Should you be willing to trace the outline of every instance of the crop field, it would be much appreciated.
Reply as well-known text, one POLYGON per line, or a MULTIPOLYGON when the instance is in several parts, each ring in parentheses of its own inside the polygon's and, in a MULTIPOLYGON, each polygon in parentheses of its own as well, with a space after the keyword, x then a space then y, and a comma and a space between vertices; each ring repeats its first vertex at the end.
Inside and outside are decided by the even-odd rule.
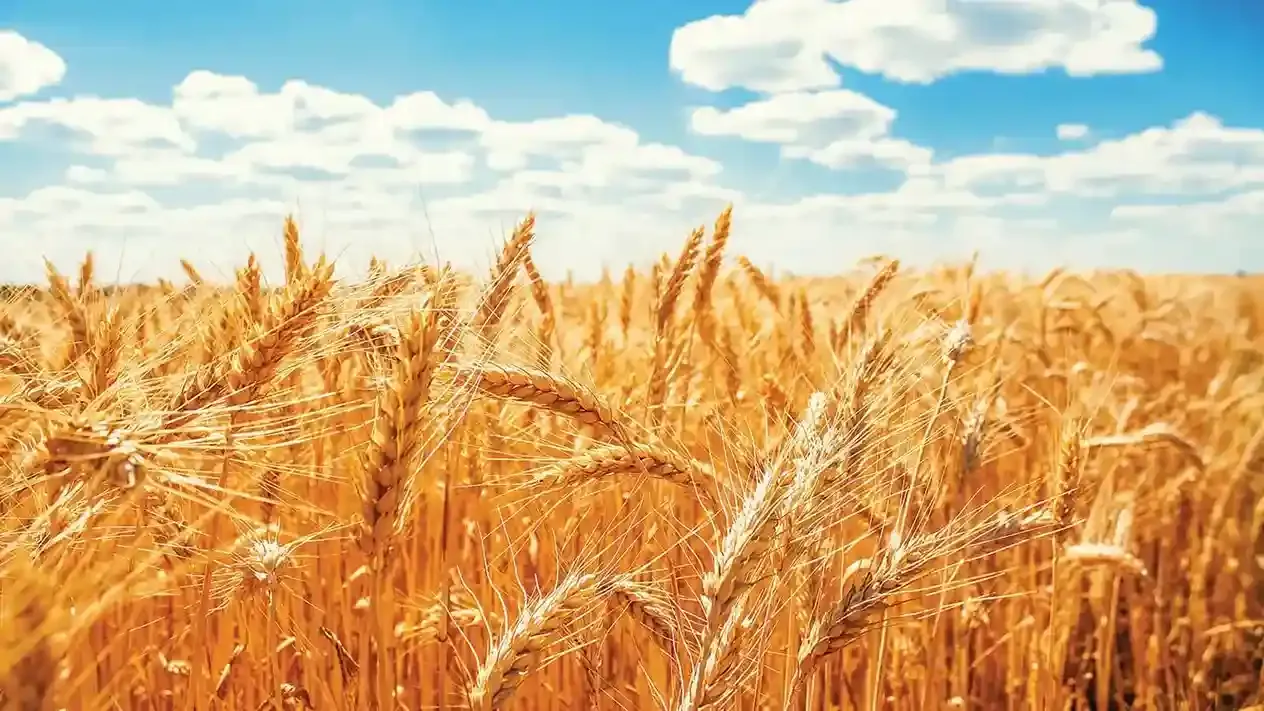
POLYGON ((732 224, 728 210, 648 270, 614 270, 597 283, 543 281, 530 246, 549 229, 528 215, 508 236, 490 274, 466 274, 440 264, 370 265, 368 279, 335 278, 331 261, 305 251, 295 222, 284 222, 285 283, 267 283, 256 257, 237 269, 235 284, 205 282, 191 263, 182 282, 112 288, 95 279, 90 255, 76 275, 49 267, 47 284, 9 289, 0 305, 0 690, 4 709, 408 709, 670 711, 785 709, 1261 709, 1264 697, 1264 283, 1255 278, 1052 271, 1040 278, 985 272, 969 263, 917 271, 880 256, 824 279, 776 275, 725 249, 732 224))

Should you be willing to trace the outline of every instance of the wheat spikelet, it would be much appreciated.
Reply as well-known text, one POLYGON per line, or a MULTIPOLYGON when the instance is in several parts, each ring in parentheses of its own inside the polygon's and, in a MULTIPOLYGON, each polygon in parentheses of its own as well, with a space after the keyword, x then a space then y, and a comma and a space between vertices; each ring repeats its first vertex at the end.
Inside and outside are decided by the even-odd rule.
POLYGON ((772 554, 777 534, 785 532, 783 525, 797 510, 811 502, 822 472, 835 455, 834 442, 829 440, 825 397, 814 397, 796 428, 795 435, 765 467, 754 488, 750 491, 715 552, 712 569, 703 576, 701 603, 705 619, 699 647, 700 657, 677 705, 680 711, 707 708, 726 698, 740 685, 739 644, 751 633, 752 623, 743 617, 743 604, 747 594, 764 576, 781 573, 795 563, 803 548, 791 545, 778 561, 772 554))
POLYGON ((582 424, 619 436, 625 425, 605 399, 582 385, 543 371, 517 366, 486 364, 487 365, 461 367, 454 370, 458 383, 468 383, 485 395, 528 403, 567 416, 582 424))
MULTIPOLYGON (((87 346, 89 327, 82 300, 83 295, 74 295, 67 280, 56 269, 52 263, 45 259, 45 265, 51 294, 65 316, 70 327, 71 342, 64 358, 65 364, 71 364, 78 360, 87 346)), ((90 279, 84 286, 85 290, 90 284, 90 279)), ((86 260, 84 265, 91 265, 90 261, 86 260)), ((89 275, 92 269, 88 266, 89 275)))
POLYGON ((205 280, 193 264, 186 259, 181 259, 180 264, 182 269, 192 285, 196 287, 203 285, 205 280))
POLYGON ((317 264, 308 278, 288 289, 288 293, 269 317, 270 323, 257 325, 255 335, 243 344, 227 364, 213 363, 196 371, 171 401, 163 429, 173 429, 191 420, 197 411, 226 396, 232 404, 244 404, 256 397, 268 387, 282 361, 314 326, 317 309, 332 289, 332 264, 317 264))
POLYGON ((409 487, 407 479, 420 452, 425 424, 425 408, 435 368, 434 352, 439 336, 436 326, 436 313, 431 309, 425 308, 412 313, 399 340, 390 382, 379 397, 378 410, 370 443, 363 465, 367 476, 363 497, 363 522, 359 545, 371 556, 385 555, 398 521, 397 514, 409 487))
POLYGON ((305 277, 305 265, 298 227, 292 215, 287 215, 284 222, 283 237, 285 257, 285 279, 287 285, 295 284, 305 277))
POLYGON ((728 205, 717 218, 714 226, 712 239, 708 244, 699 269, 694 301, 693 310, 701 339, 708 344, 714 342, 715 325, 712 310, 712 292, 722 264, 723 257, 731 232, 732 205, 728 205))
POLYGON ((503 708, 522 682, 537 666, 544 649, 560 641, 565 635, 565 623, 590 609, 609 593, 610 582, 593 574, 574 573, 566 577, 550 592, 524 607, 514 624, 503 632, 491 647, 479 667, 475 683, 469 694, 469 706, 476 711, 492 711, 503 708))
POLYGON ((528 248, 522 258, 524 270, 529 279, 532 296, 543 318, 540 333, 540 341, 543 351, 540 358, 542 367, 547 367, 551 359, 551 350, 556 328, 556 314, 548 287, 534 262, 528 248))
POLYGON ((900 267, 900 260, 890 260, 873 277, 865 288, 856 298, 853 303, 846 321, 848 334, 861 329, 872 308, 873 304, 894 278, 900 267))
POLYGON ((621 445, 606 445, 592 448, 536 476, 537 483, 571 486, 606 477, 644 473, 654 478, 673 483, 697 495, 708 507, 716 504, 716 485, 713 472, 709 472, 707 466, 683 456, 661 445, 635 445, 631 448, 621 445))
POLYGON ((95 258, 93 253, 90 249, 85 255, 80 265, 76 291, 79 298, 83 299, 89 296, 95 286, 95 258))
POLYGON ((474 317, 474 326, 488 342, 493 341, 508 306, 517 271, 528 255, 530 245, 534 238, 535 215, 528 215, 515 229, 510 238, 505 244, 491 273, 488 288, 484 293, 480 301, 474 317))
POLYGON ((699 253, 704 234, 703 229, 699 228, 694 231, 686 241, 665 284, 659 292, 659 297, 655 312, 655 330, 659 338, 665 338, 675 313, 676 306, 685 282, 693 272, 699 253))
POLYGON ((665 653, 674 656, 677 652, 678 637, 675 627, 669 600, 646 585, 620 579, 612 583, 610 592, 612 605, 620 608, 642 628, 646 630, 665 653))

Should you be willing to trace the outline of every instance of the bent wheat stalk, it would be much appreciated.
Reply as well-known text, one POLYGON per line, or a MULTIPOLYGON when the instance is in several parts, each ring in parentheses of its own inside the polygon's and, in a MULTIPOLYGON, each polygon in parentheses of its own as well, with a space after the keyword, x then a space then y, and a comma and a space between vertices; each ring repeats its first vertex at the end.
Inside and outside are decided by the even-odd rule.
POLYGON ((675 484, 693 493, 704 505, 713 511, 717 502, 715 477, 709 466, 676 453, 666 447, 653 445, 602 445, 588 450, 545 471, 535 477, 534 483, 571 486, 606 477, 646 473, 650 477, 675 484))
POLYGON ((487 364, 479 366, 459 366, 454 369, 455 380, 460 385, 468 384, 484 395, 527 403, 564 415, 604 433, 620 436, 625 432, 621 419, 605 399, 585 386, 541 370, 517 366, 487 364))
POLYGON ((568 576, 549 593, 524 607, 512 627, 505 630, 492 644, 478 670, 475 684, 468 695, 471 711, 494 711, 502 709, 526 677, 539 666, 542 651, 567 637, 566 625, 589 610, 609 594, 611 581, 599 575, 576 573, 568 576))

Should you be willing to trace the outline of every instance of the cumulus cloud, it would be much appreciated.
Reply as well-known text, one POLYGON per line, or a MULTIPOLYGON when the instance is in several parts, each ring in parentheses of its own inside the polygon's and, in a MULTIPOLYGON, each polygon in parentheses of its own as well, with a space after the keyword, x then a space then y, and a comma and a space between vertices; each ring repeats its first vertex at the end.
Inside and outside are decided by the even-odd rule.
POLYGON ((14 31, 0 29, 0 102, 9 101, 38 92, 44 88, 58 84, 64 77, 67 65, 58 54, 42 44, 30 40, 14 31))
POLYGON ((833 169, 856 167, 865 163, 904 170, 929 163, 932 153, 929 149, 889 136, 896 112, 868 97, 845 89, 831 91, 786 93, 751 102, 730 110, 701 107, 691 113, 691 129, 698 134, 713 136, 732 136, 747 140, 781 144, 783 157, 802 158, 833 169))
POLYGON ((684 81, 715 92, 738 87, 772 93, 836 87, 840 79, 828 60, 899 82, 926 83, 955 72, 979 70, 1005 74, 1025 74, 1057 68, 1073 76, 1157 71, 1163 64, 1159 54, 1142 46, 1154 36, 1158 22, 1154 11, 1133 0, 1046 0, 1042 2, 1016 2, 1012 0, 972 0, 966 3, 937 0, 758 0, 742 15, 714 15, 682 26, 672 36, 669 65, 684 81))
MULTIPOLYGON (((210 277, 228 277, 252 250, 279 272, 280 219, 297 211, 305 241, 336 256, 345 271, 360 271, 373 254, 395 263, 426 256, 480 269, 493 257, 495 241, 530 209, 539 215, 538 263, 552 277, 570 271, 582 278, 675 251, 690 228, 711 221, 726 203, 736 203, 733 250, 800 274, 837 271, 876 251, 915 263, 963 258, 980 248, 986 264, 1043 269, 1060 262, 1170 268, 1198 264, 1204 232, 1227 244, 1245 245, 1264 209, 1264 129, 1228 126, 1204 111, 1129 135, 1043 152, 952 154, 899 137, 897 110, 839 84, 826 57, 903 81, 926 81, 963 68, 1015 73, 1057 66, 1074 74, 1149 70, 1147 11, 1126 0, 1053 0, 1020 12, 1002 1, 927 5, 921 0, 849 0, 759 0, 742 16, 706 19, 682 28, 673 41, 671 64, 686 80, 714 90, 741 86, 758 92, 743 105, 694 107, 688 115, 689 148, 646 140, 635 128, 585 113, 505 120, 470 100, 421 91, 379 100, 294 79, 272 88, 208 69, 193 69, 161 100, 100 96, 29 97, 66 71, 34 72, 20 83, 6 78, 4 49, 0 49, 0 89, 29 96, 0 105, 0 142, 18 142, 45 161, 62 161, 47 184, 17 189, 0 184, 0 229, 36 245, 0 262, 0 280, 39 280, 43 254, 67 270, 91 248, 102 271, 129 280, 179 275, 179 258, 188 258, 210 277), (734 156, 733 144, 772 146, 787 170, 810 169, 827 178, 774 192, 753 190, 763 177, 734 156), (841 36, 861 40, 845 52, 841 36), (881 168, 881 182, 861 180, 881 168)), ((1049 123, 1063 140, 1087 137, 1087 128, 1049 123)))
POLYGON ((90 96, 58 97, 0 105, 0 141, 20 141, 52 160, 69 152, 60 183, 0 198, 0 227, 40 245, 0 267, 0 279, 39 279, 42 254, 67 267, 91 248, 102 266, 119 259, 124 278, 146 279, 174 273, 182 256, 216 274, 226 274, 250 252, 276 253, 278 222, 286 212, 297 211, 305 235, 355 271, 374 253, 396 261, 434 255, 470 267, 490 259, 496 238, 531 209, 541 215, 541 233, 566 237, 540 240, 541 263, 549 269, 549 255, 556 257, 555 275, 570 268, 592 276, 605 264, 673 249, 691 226, 711 217, 741 194, 720 184, 721 163, 674 146, 644 140, 634 129, 589 115, 548 116, 526 121, 500 121, 472 102, 420 91, 381 102, 294 79, 268 91, 248 78, 195 69, 174 87, 169 103, 90 96))
POLYGON ((1056 128, 1056 135, 1059 140, 1068 141, 1080 140, 1086 137, 1089 132, 1089 127, 1084 124, 1068 123, 1070 124, 1059 124, 1056 128))
POLYGON ((932 175, 950 187, 980 191, 1029 192, 1051 196, 1061 194, 1089 197, 1120 198, 1126 196, 1212 195, 1264 184, 1264 129, 1226 127, 1219 119, 1204 112, 1196 112, 1165 127, 1154 127, 1117 139, 1100 142, 1088 148, 1049 155, 1026 153, 970 155, 952 159, 933 167, 932 175))
POLYGON ((1158 229, 1175 221, 1189 226, 1208 236, 1232 235, 1259 225, 1264 218, 1264 188, 1237 193, 1225 199, 1184 202, 1177 204, 1135 204, 1117 205, 1110 210, 1112 219, 1123 224, 1158 229))
POLYGON ((105 99, 94 97, 78 97, 69 99, 59 97, 44 101, 24 102, 0 109, 0 138, 19 138, 24 131, 41 125, 65 128, 89 143, 84 150, 101 155, 121 155, 136 149, 151 147, 168 147, 187 152, 193 150, 195 143, 173 114, 163 108, 149 105, 136 99, 105 99))

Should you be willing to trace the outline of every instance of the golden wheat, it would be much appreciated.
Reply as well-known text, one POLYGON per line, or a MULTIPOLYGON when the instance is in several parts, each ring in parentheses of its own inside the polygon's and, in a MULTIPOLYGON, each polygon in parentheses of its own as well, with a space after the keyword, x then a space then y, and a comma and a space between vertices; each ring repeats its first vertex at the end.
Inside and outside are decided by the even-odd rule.
POLYGON ((885 258, 873 273, 814 278, 776 276, 728 250, 741 219, 728 208, 645 274, 631 268, 591 284, 546 281, 530 250, 539 225, 531 214, 513 229, 483 283, 443 265, 370 263, 366 280, 339 279, 330 260, 308 250, 293 219, 282 223, 284 283, 269 288, 255 254, 221 286, 182 261, 187 285, 103 285, 90 253, 70 279, 49 262, 45 287, 7 287, 0 313, 0 697, 9 709, 794 709, 1230 709, 1264 705, 1264 399, 1264 286, 1257 279, 1054 271, 1035 281, 966 264, 917 272, 885 258))

